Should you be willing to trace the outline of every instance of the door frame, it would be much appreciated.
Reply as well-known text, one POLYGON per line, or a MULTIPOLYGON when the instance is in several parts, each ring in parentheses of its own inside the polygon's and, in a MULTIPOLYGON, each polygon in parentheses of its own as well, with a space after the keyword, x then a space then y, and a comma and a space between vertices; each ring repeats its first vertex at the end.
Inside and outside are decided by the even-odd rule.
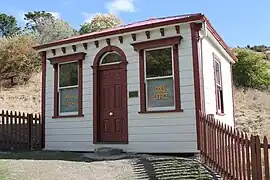
POLYGON ((99 126, 98 128, 99 112, 99 102, 100 97, 99 84, 99 73, 100 61, 103 55, 108 52, 116 52, 121 56, 122 60, 120 64, 122 71, 123 77, 122 81, 123 87, 123 96, 127 98, 126 99, 125 103, 123 104, 123 108, 126 109, 123 116, 123 135, 122 142, 117 142, 117 144, 119 143, 128 144, 128 111, 127 100, 128 102, 127 93, 127 61, 125 53, 119 48, 120 47, 110 45, 103 48, 97 53, 94 59, 93 66, 92 65, 93 73, 93 143, 96 144, 101 143, 103 142, 99 142, 98 136, 99 126))

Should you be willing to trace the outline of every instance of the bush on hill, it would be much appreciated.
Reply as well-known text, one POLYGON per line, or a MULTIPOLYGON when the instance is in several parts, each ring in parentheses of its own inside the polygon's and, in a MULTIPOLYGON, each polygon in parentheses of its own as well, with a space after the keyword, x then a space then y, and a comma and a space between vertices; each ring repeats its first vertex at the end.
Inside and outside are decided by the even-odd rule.
POLYGON ((29 80, 29 79, 34 72, 38 72, 40 69, 41 65, 41 61, 39 56, 37 52, 33 49, 32 48, 36 43, 35 39, 33 37, 29 36, 22 35, 18 35, 18 36, 9 37, 0 39, 0 80, 5 80, 10 79, 14 76, 16 84, 17 83, 23 83, 29 80))
POLYGON ((259 89, 268 89, 270 82, 269 63, 266 59, 266 57, 264 54, 255 52, 251 50, 243 48, 236 48, 238 49, 234 49, 234 51, 238 59, 238 60, 233 66, 233 74, 234 80, 236 87, 252 88, 259 89))

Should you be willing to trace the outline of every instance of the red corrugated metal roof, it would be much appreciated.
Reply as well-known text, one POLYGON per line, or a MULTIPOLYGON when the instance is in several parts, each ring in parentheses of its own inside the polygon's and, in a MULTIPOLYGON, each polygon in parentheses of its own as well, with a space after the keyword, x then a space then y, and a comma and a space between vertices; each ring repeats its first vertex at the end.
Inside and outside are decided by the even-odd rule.
POLYGON ((142 21, 137 22, 125 25, 118 26, 113 28, 110 28, 105 30, 94 32, 72 37, 70 38, 64 39, 49 43, 41 45, 34 47, 34 49, 38 50, 46 48, 64 44, 76 42, 84 40, 97 38, 99 37, 111 35, 116 34, 133 31, 143 29, 165 25, 168 25, 174 23, 183 22, 181 21, 186 22, 194 20, 198 20, 202 18, 203 15, 200 13, 196 13, 198 14, 191 14, 175 16, 157 18, 153 18, 142 21))
POLYGON ((96 32, 84 34, 82 35, 76 36, 69 38, 45 44, 34 47, 34 49, 39 50, 52 47, 81 41, 98 38, 111 35, 124 33, 151 28, 162 26, 164 26, 172 24, 181 23, 199 20, 207 22, 208 28, 213 34, 217 40, 221 45, 234 60, 236 60, 237 59, 229 48, 218 34, 204 15, 200 13, 195 13, 197 14, 190 14, 174 16, 157 18, 151 18, 146 20, 119 26, 112 28, 96 32))
MULTIPOLYGON (((82 37, 86 37, 95 35, 100 34, 117 31, 121 30, 126 29, 143 26, 151 24, 157 24, 155 23, 165 22, 173 20, 177 20, 190 17, 193 16, 197 16, 202 14, 197 13, 199 14, 192 14, 182 15, 166 17, 156 18, 150 18, 146 20, 136 22, 124 25, 116 26, 116 27, 103 30, 91 33, 87 33, 82 35, 76 36, 69 38, 60 40, 54 42, 60 42, 65 40, 81 38, 82 37)), ((48 44, 50 44, 49 42, 48 44)))

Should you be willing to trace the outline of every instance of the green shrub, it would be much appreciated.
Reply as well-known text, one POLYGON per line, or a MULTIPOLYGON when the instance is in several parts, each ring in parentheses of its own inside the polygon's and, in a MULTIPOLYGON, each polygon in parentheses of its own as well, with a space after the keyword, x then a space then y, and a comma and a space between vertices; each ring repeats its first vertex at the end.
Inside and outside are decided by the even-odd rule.
POLYGON ((233 74, 234 80, 236 87, 254 88, 257 89, 266 89, 269 87, 270 83, 269 63, 266 59, 266 56, 262 53, 255 52, 251 50, 242 48, 236 48, 238 49, 234 49, 234 51, 238 59, 238 60, 233 66, 233 74))
POLYGON ((8 79, 13 76, 17 81, 17 83, 25 82, 30 78, 32 74, 39 71, 41 66, 41 60, 39 56, 36 51, 32 48, 36 43, 35 39, 31 36, 20 35, 16 36, 7 38, 0 38, 0 80, 3 80, 8 79))

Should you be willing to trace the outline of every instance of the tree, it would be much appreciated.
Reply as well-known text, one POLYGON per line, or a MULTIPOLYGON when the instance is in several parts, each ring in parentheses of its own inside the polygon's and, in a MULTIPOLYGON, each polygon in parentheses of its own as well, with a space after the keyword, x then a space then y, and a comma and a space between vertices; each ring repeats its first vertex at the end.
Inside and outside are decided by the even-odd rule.
POLYGON ((264 45, 260 45, 250 46, 248 44, 247 48, 252 50, 256 52, 264 52, 270 48, 264 45))
POLYGON ((259 89, 266 89, 269 87, 270 83, 269 64, 266 60, 266 56, 262 53, 255 52, 248 49, 242 48, 238 48, 240 49, 234 49, 234 51, 238 59, 238 60, 233 66, 233 74, 235 85, 238 87, 247 87, 259 89))
POLYGON ((20 82, 24 82, 26 81, 31 77, 32 73, 37 72, 40 70, 41 62, 40 58, 37 53, 32 47, 36 45, 36 42, 34 38, 30 36, 21 35, 5 38, 0 39, 0 80, 12 78, 10 77, 16 77, 20 82))
POLYGON ((34 33, 36 37, 38 43, 41 44, 47 43, 58 40, 68 38, 74 36, 75 32, 73 28, 66 22, 60 19, 55 18, 52 14, 44 11, 36 11, 32 12, 29 12, 25 14, 25 20, 27 20, 26 29, 31 29, 34 33))
POLYGON ((0 37, 8 37, 16 34, 20 32, 20 28, 17 26, 17 22, 15 18, 16 17, 5 15, 7 14, 1 13, 0 14, 0 37))
POLYGON ((39 32, 43 31, 42 30, 42 25, 44 25, 45 20, 49 19, 53 20, 54 18, 52 14, 44 11, 36 11, 32 12, 29 12, 23 15, 26 17, 24 18, 27 22, 26 24, 26 28, 31 29, 35 31, 36 29, 39 32))
POLYGON ((81 35, 82 34, 89 33, 98 31, 110 28, 115 27, 121 24, 122 24, 121 20, 116 16, 112 14, 97 14, 91 21, 90 23, 86 23, 82 24, 79 31, 81 35))

